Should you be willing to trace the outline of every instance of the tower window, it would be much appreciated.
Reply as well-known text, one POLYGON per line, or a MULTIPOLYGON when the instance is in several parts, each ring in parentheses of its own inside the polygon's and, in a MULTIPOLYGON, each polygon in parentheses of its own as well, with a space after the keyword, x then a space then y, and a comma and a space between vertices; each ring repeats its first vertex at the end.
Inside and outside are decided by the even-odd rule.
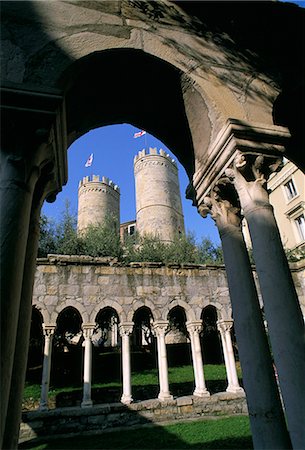
POLYGON ((135 231, 135 225, 129 225, 128 228, 128 235, 130 235, 130 236, 134 235, 135 231))
POLYGON ((284 186, 287 199, 290 200, 296 196, 297 196, 297 192, 296 187, 293 180, 291 178, 284 186))
POLYGON ((301 214, 301 215, 297 217, 294 221, 295 221, 296 226, 300 240, 305 240, 305 219, 304 214, 301 214))

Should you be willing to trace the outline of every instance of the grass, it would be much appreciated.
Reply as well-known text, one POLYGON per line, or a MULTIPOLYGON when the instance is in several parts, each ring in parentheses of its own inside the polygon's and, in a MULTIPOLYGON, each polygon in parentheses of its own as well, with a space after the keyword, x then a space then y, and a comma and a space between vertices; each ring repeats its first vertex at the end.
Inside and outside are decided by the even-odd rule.
POLYGON ((105 433, 98 435, 94 435, 55 439, 48 442, 43 442, 38 445, 29 442, 20 445, 20 449, 44 450, 51 449, 160 449, 221 449, 225 450, 230 449, 253 449, 248 417, 237 416, 230 418, 223 418, 215 420, 203 420, 191 422, 178 423, 164 426, 160 426, 156 425, 134 429, 127 429, 123 432, 119 431, 114 431, 105 433))
MULTIPOLYGON (((189 365, 190 366, 184 366, 169 368, 169 384, 186 383, 194 383, 194 376, 193 367, 189 365)), ((140 373, 136 372, 132 372, 132 386, 140 386, 157 385, 159 384, 158 377, 158 369, 150 369, 152 370, 147 370, 140 373)), ((204 368, 205 377, 206 381, 213 381, 226 380, 226 371, 224 365, 205 365, 204 368)), ((39 401, 41 388, 39 384, 32 384, 26 383, 24 391, 24 400, 31 399, 35 401, 39 401)), ((67 393, 79 390, 82 386, 77 386, 51 387, 49 393, 49 398, 51 399, 62 393, 67 393)), ((115 381, 104 383, 96 383, 92 385, 92 389, 99 388, 114 388, 121 387, 121 380, 113 380, 115 381)), ((237 365, 237 370, 239 378, 241 378, 241 373, 239 365, 237 365)))

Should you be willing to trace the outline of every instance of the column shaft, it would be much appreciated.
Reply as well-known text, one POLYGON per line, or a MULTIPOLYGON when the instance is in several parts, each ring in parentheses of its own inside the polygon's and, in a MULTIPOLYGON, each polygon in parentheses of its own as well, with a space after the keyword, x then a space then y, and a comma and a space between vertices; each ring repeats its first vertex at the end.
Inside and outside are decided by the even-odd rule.
POLYGON ((0 353, 1 361, 1 389, 0 396, 1 400, 0 427, 1 432, 0 445, 2 449, 3 436, 6 420, 9 397, 10 393, 12 372, 16 341, 17 329, 26 250, 27 245, 33 192, 39 173, 34 171, 30 175, 25 160, 21 157, 8 157, 4 154, 3 168, 1 176, 0 191, 1 216, 0 229, 0 243, 1 253, 0 258, 1 276, 0 280, 1 294, 1 349, 0 353))
POLYGON ((191 347, 193 363, 194 370, 195 384, 195 389, 193 395, 201 397, 209 397, 210 395, 206 388, 204 376, 203 365, 199 333, 201 329, 201 320, 199 323, 193 322, 187 322, 187 329, 189 332, 191 343, 191 347))
POLYGON ((260 309, 259 301, 253 277, 248 254, 243 237, 241 229, 240 209, 233 186, 226 177, 220 180, 211 192, 211 196, 204 199, 204 205, 199 205, 199 210, 205 217, 208 208, 217 224, 220 234, 233 314, 240 359, 243 375, 243 380, 246 393, 254 447, 258 449, 290 449, 290 441, 274 374, 271 356, 260 309))
POLYGON ((157 339, 158 359, 159 381, 160 387, 160 391, 158 397, 161 401, 174 399, 172 396, 169 391, 168 372, 167 355, 166 350, 165 335, 165 331, 168 325, 168 321, 160 323, 155 321, 154 325, 154 329, 156 333, 157 339))
POLYGON ((121 398, 121 402, 125 404, 129 404, 133 401, 131 391, 131 373, 130 350, 130 336, 132 332, 133 328, 133 322, 128 323, 123 323, 119 325, 119 329, 122 340, 122 366, 123 390, 121 398))
POLYGON ((17 449, 18 443, 21 415, 21 409, 25 379, 29 345, 32 308, 32 302, 33 284, 36 267, 36 260, 39 236, 39 222, 42 199, 42 191, 36 186, 32 208, 26 253, 21 295, 17 333, 15 350, 12 374, 11 385, 3 443, 3 448, 10 449, 17 449))
POLYGON ((50 328, 45 328, 44 332, 45 332, 44 354, 43 365, 42 375, 41 392, 40 404, 39 409, 42 410, 48 410, 48 396, 50 380, 51 363, 52 351, 52 341, 54 329, 56 327, 52 327, 52 331, 50 328))
POLYGON ((266 187, 268 177, 273 170, 280 167, 280 160, 277 156, 250 154, 244 154, 237 152, 232 169, 227 170, 227 174, 233 179, 243 212, 248 224, 252 243, 254 258, 264 304, 264 309, 268 325, 268 330, 274 359, 277 369, 284 402, 290 436, 294 448, 302 448, 305 441, 305 357, 305 329, 300 306, 273 212, 266 187))
POLYGON ((92 344, 91 339, 94 329, 93 325, 87 327, 84 323, 83 330, 85 339, 84 344, 84 364, 83 387, 83 397, 81 407, 92 407, 91 390, 92 368, 92 344))
POLYGON ((227 345, 225 337, 223 330, 219 330, 220 332, 221 339, 223 351, 224 358, 227 376, 228 384, 226 391, 230 392, 232 384, 231 370, 229 361, 227 345))
POLYGON ((235 328, 239 349, 239 354, 242 367, 244 386, 246 391, 249 414, 254 444, 255 449, 286 449, 291 448, 273 369, 271 356, 263 322, 256 290, 248 255, 240 228, 239 229, 222 230, 221 237, 231 301, 234 318, 235 328))

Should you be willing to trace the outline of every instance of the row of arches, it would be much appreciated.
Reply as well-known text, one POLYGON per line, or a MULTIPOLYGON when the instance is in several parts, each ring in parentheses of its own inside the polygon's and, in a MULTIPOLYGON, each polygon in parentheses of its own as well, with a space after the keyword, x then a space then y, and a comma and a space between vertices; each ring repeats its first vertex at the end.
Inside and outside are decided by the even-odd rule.
MULTIPOLYGON (((53 387, 76 386, 81 387, 85 362, 86 334, 84 330, 88 324, 84 324, 80 312, 74 307, 67 307, 59 313, 56 322, 53 326, 52 345, 52 357, 49 361, 50 369, 50 376, 48 381, 53 387)), ((90 383, 96 384, 109 382, 114 380, 119 381, 124 374, 124 365, 121 361, 124 352, 120 321, 117 311, 110 307, 104 307, 97 313, 94 324, 90 324, 91 328, 90 342, 92 346, 90 383)), ((131 372, 138 373, 158 369, 158 337, 154 327, 156 323, 153 313, 148 307, 143 306, 136 310, 133 316, 132 329, 129 334, 128 344, 131 357, 131 372)), ((181 306, 175 306, 169 311, 166 323, 166 330, 164 335, 168 368, 185 365, 192 366, 192 339, 189 324, 185 311, 181 306)), ((200 335, 201 359, 204 365, 209 364, 220 364, 224 362, 224 352, 218 326, 217 309, 210 304, 202 310, 201 318, 202 328, 200 335)), ((39 383, 43 377, 46 351, 45 345, 48 333, 45 328, 42 315, 38 308, 33 307, 31 327, 30 346, 27 371, 27 377, 28 381, 39 383)), ((155 391, 141 389, 140 397, 136 400, 151 398, 155 391)), ((191 395, 194 386, 188 386, 176 390, 178 394, 191 395)), ((209 389, 213 392, 225 390, 227 381, 223 380, 217 387, 213 386, 209 389)), ((98 402, 120 400, 107 394, 104 398, 99 398, 98 402)), ((234 333, 231 329, 231 339, 236 350, 234 333)), ((43 402, 44 409, 47 403, 44 397, 43 402)), ((237 359, 237 351, 234 352, 237 359)))

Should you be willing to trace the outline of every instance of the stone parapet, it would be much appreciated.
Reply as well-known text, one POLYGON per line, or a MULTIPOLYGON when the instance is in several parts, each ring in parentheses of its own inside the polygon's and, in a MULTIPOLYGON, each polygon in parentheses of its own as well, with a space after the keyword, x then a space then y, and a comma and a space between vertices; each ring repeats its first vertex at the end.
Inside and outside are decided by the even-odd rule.
POLYGON ((160 156, 165 158, 169 162, 177 169, 177 164, 175 160, 167 153, 162 149, 158 150, 159 149, 155 148, 150 147, 147 153, 146 149, 140 150, 136 156, 135 154, 134 160, 134 164, 135 164, 140 160, 148 156, 160 156))
POLYGON ((194 419, 200 419, 230 415, 247 415, 246 399, 243 393, 236 394, 222 392, 207 398, 201 398, 192 396, 182 397, 173 400, 163 401, 156 399, 148 400, 127 405, 121 403, 103 404, 84 409, 78 407, 60 408, 43 412, 37 411, 23 413, 20 429, 20 443, 35 439, 35 443, 43 439, 50 439, 54 438, 88 434, 114 428, 157 423, 160 424, 171 421, 194 419))
POLYGON ((79 181, 79 188, 83 186, 86 187, 88 183, 90 183, 90 187, 92 187, 92 183, 97 183, 106 185, 113 188, 113 190, 117 191, 119 194, 120 190, 119 186, 107 177, 103 176, 101 177, 98 175, 90 175, 92 176, 88 176, 81 178, 83 179, 79 181))

